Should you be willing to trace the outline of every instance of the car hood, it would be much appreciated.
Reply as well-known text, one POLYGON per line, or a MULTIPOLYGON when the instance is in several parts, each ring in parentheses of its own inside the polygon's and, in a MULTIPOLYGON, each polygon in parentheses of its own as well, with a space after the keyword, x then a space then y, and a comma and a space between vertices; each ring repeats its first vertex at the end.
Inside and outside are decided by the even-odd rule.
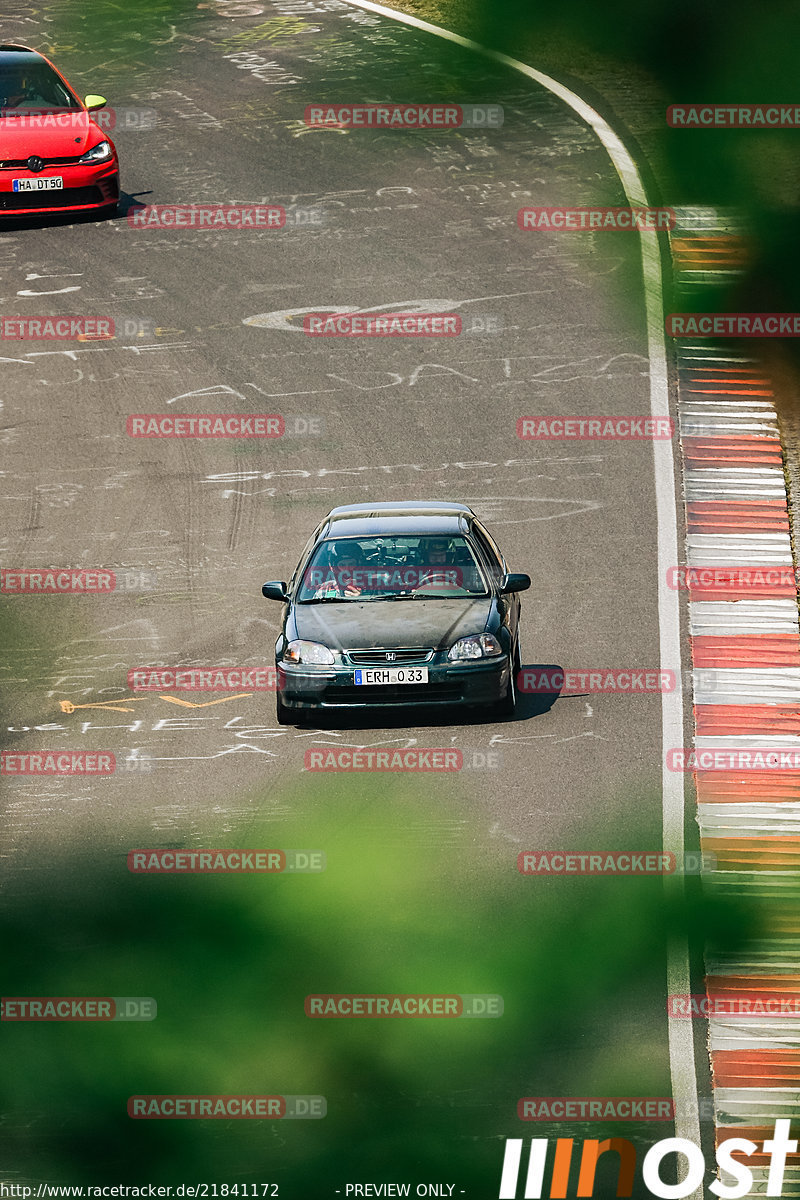
POLYGON ((43 158, 79 156, 103 140, 108 140, 84 110, 67 112, 32 114, 27 117, 0 117, 0 161, 11 159, 22 159, 35 155, 43 158))
POLYGON ((491 611, 492 597, 471 599, 431 599, 327 602, 294 606, 292 617, 294 631, 287 630, 287 636, 323 643, 333 649, 352 649, 418 647, 449 647, 457 638, 484 632, 491 611))

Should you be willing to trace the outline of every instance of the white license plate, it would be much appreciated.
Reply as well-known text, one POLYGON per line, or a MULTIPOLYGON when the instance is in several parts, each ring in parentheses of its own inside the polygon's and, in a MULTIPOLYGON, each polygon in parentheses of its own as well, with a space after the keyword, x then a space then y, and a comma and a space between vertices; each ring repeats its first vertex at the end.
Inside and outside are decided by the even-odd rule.
POLYGON ((355 671, 355 685, 387 685, 410 684, 428 684, 428 667, 424 667, 399 667, 360 669, 355 671))
POLYGON ((33 179, 13 179, 12 184, 14 192, 34 192, 59 189, 63 188, 63 177, 41 177, 33 179))

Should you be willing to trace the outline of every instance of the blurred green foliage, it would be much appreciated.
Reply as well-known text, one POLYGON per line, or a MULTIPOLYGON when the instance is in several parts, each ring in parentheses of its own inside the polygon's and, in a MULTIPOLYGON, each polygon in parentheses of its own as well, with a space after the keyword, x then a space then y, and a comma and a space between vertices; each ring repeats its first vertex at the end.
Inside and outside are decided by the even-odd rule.
MULTIPOLYGON (((430 801, 407 781, 332 780, 290 787, 286 802, 296 816, 282 823, 256 822, 229 845, 323 848, 328 869, 319 875, 133 876, 122 852, 35 863, 24 887, 6 899, 2 915, 3 995, 147 995, 158 1000, 158 1018, 150 1023, 3 1023, 1 1174, 69 1182, 286 1181, 289 1195, 305 1196, 352 1180, 451 1180, 496 1191, 504 1136, 556 1136, 564 1128, 522 1125, 515 1104, 524 1095, 669 1095, 665 1008, 665 944, 671 933, 690 934, 696 946, 709 929, 730 944, 745 935, 749 919, 728 903, 701 903, 694 880, 687 901, 666 900, 662 878, 526 878, 516 872, 516 847, 487 846, 463 796, 437 797, 437 821, 431 822, 430 801), (329 1113, 322 1121, 133 1121, 125 1111, 130 1094, 322 1094, 329 1113), (500 993, 506 1010, 500 1019, 308 1019, 303 998, 319 992, 500 993)), ((641 849, 647 835, 628 810, 624 837, 583 830, 580 845, 641 849)), ((661 1128, 620 1125, 611 1129, 622 1137, 658 1139, 661 1128)), ((153 845, 153 836, 142 830, 139 846, 153 845)))
MULTIPOLYGON (((575 83, 610 116, 641 162, 645 151, 661 202, 673 206, 710 205, 733 210, 749 234, 751 257, 743 276, 691 306, 697 311, 800 311, 800 129, 766 130, 670 129, 665 120, 669 104, 723 103, 800 104, 796 63, 800 49, 800 8, 790 0, 768 0, 754 8, 747 0, 735 0, 721 7, 715 0, 683 0, 667 5, 641 0, 568 0, 556 5, 539 0, 431 0, 430 4, 414 4, 415 11, 432 11, 467 28, 475 39, 575 83)), ((796 359, 800 350, 797 339, 788 339, 786 348, 796 359)))

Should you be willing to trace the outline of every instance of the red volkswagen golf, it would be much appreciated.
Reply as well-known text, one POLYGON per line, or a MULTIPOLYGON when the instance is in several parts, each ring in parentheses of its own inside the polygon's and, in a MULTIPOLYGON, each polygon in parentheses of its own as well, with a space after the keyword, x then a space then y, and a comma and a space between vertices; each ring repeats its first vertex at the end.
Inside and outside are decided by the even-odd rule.
POLYGON ((0 46, 0 218, 40 214, 91 211, 112 215, 116 210, 119 196, 119 166, 115 145, 91 118, 90 113, 106 105, 104 97, 91 95, 82 102, 46 57, 25 46, 4 44, 0 46))

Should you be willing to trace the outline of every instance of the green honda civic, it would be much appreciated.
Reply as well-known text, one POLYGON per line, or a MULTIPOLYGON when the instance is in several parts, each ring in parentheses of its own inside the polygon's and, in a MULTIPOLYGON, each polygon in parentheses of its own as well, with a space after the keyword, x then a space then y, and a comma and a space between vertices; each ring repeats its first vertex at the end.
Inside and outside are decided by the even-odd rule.
POLYGON ((282 625, 276 645, 277 719, 280 724, 300 724, 336 710, 465 707, 499 718, 512 718, 516 703, 516 676, 520 668, 519 593, 531 587, 529 575, 509 572, 503 554, 473 511, 465 504, 436 501, 353 504, 333 509, 320 523, 307 543, 291 580, 264 583, 261 594, 283 604, 282 625))

